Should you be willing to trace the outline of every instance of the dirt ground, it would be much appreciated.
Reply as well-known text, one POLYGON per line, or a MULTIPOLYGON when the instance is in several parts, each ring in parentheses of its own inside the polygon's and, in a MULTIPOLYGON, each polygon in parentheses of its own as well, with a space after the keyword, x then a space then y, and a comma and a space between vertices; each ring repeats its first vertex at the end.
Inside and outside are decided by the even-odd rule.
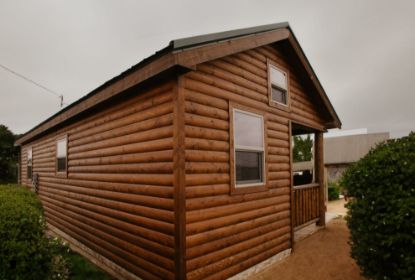
POLYGON ((347 213, 347 210, 344 205, 345 205, 346 201, 343 199, 338 199, 340 200, 329 201, 327 205, 327 213, 331 213, 339 215, 344 217, 347 213))
POLYGON ((300 280, 364 280, 365 278, 360 275, 360 270, 354 261, 350 256, 350 251, 348 243, 348 237, 349 233, 344 218, 338 218, 329 222, 326 228, 321 230, 299 242, 295 245, 293 253, 288 258, 256 275, 251 278, 264 280, 277 279, 289 280, 291 279, 300 280))

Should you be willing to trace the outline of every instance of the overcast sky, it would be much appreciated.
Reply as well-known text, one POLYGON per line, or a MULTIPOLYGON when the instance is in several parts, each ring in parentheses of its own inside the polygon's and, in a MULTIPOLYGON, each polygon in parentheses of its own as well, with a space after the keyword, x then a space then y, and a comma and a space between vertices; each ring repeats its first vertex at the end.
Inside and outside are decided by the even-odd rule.
MULTIPOLYGON (((329 0, 325 1, 240 1, 213 0, 205 1, 145 1, 73 0, 69 1, 47 0, 30 1, 0 0, 0 63, 63 95, 66 103, 75 101, 103 83, 168 44, 171 39, 279 22, 288 21, 341 119, 344 129, 367 128, 369 132, 389 131, 393 137, 402 136, 415 129, 415 1, 409 1, 350 0, 338 1, 329 0)), ((25 132, 59 110, 59 101, 57 97, 7 72, 0 68, 0 124, 5 124, 15 133, 25 132)))

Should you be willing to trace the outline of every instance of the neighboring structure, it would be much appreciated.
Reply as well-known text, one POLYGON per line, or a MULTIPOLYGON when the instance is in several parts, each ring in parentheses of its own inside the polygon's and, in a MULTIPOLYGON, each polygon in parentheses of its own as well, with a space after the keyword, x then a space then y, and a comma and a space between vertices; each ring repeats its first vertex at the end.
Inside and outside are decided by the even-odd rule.
POLYGON ((200 36, 172 41, 169 46, 103 85, 23 135, 16 143, 21 146, 21 183, 32 186, 32 172, 39 180, 39 196, 43 203, 48 224, 52 231, 68 240, 78 250, 118 278, 173 279, 222 279, 239 273, 265 260, 287 254, 293 246, 293 230, 312 221, 324 226, 323 132, 330 128, 339 128, 341 123, 288 24, 282 23, 200 36), (291 135, 315 132, 315 181, 310 185, 292 188, 291 135))
POLYGON ((350 164, 356 162, 363 157, 375 146, 379 143, 389 139, 389 133, 372 133, 366 134, 345 136, 324 138, 324 161, 327 171, 328 181, 337 181, 350 164))

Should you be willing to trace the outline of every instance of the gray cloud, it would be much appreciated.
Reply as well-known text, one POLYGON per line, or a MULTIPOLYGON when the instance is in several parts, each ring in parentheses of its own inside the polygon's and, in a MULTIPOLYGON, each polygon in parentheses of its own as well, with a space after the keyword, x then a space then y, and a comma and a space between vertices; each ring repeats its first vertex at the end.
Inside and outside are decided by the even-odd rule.
MULTIPOLYGON (((284 21, 289 21, 303 48, 344 124, 345 129, 367 127, 369 132, 390 131, 393 136, 401 136, 414 129, 415 113, 415 95, 412 91, 415 86, 415 31, 415 18, 411 14, 415 7, 412 1, 275 1, 115 1, 53 1, 4 1, 0 2, 0 63, 5 65, 64 95, 67 103, 73 102, 101 84, 166 45, 171 39, 244 27, 284 21)), ((0 69, 0 123, 6 124, 16 133, 23 133, 59 110, 57 98, 23 81, 0 69)))

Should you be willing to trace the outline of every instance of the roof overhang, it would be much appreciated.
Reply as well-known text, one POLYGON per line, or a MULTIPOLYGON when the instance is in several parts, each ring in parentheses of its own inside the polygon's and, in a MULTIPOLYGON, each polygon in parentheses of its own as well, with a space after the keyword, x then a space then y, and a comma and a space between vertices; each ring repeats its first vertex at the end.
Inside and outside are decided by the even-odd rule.
POLYGON ((341 128, 341 123, 332 105, 293 33, 287 22, 249 28, 210 34, 171 41, 168 46, 102 85, 82 98, 68 106, 32 129, 18 139, 15 145, 21 145, 41 136, 57 127, 61 124, 69 122, 80 114, 84 113, 133 87, 167 72, 175 72, 179 74, 196 69, 197 65, 202 63, 247 50, 285 40, 289 42, 299 59, 320 96, 323 103, 330 114, 331 120, 326 124, 326 128, 341 128))

